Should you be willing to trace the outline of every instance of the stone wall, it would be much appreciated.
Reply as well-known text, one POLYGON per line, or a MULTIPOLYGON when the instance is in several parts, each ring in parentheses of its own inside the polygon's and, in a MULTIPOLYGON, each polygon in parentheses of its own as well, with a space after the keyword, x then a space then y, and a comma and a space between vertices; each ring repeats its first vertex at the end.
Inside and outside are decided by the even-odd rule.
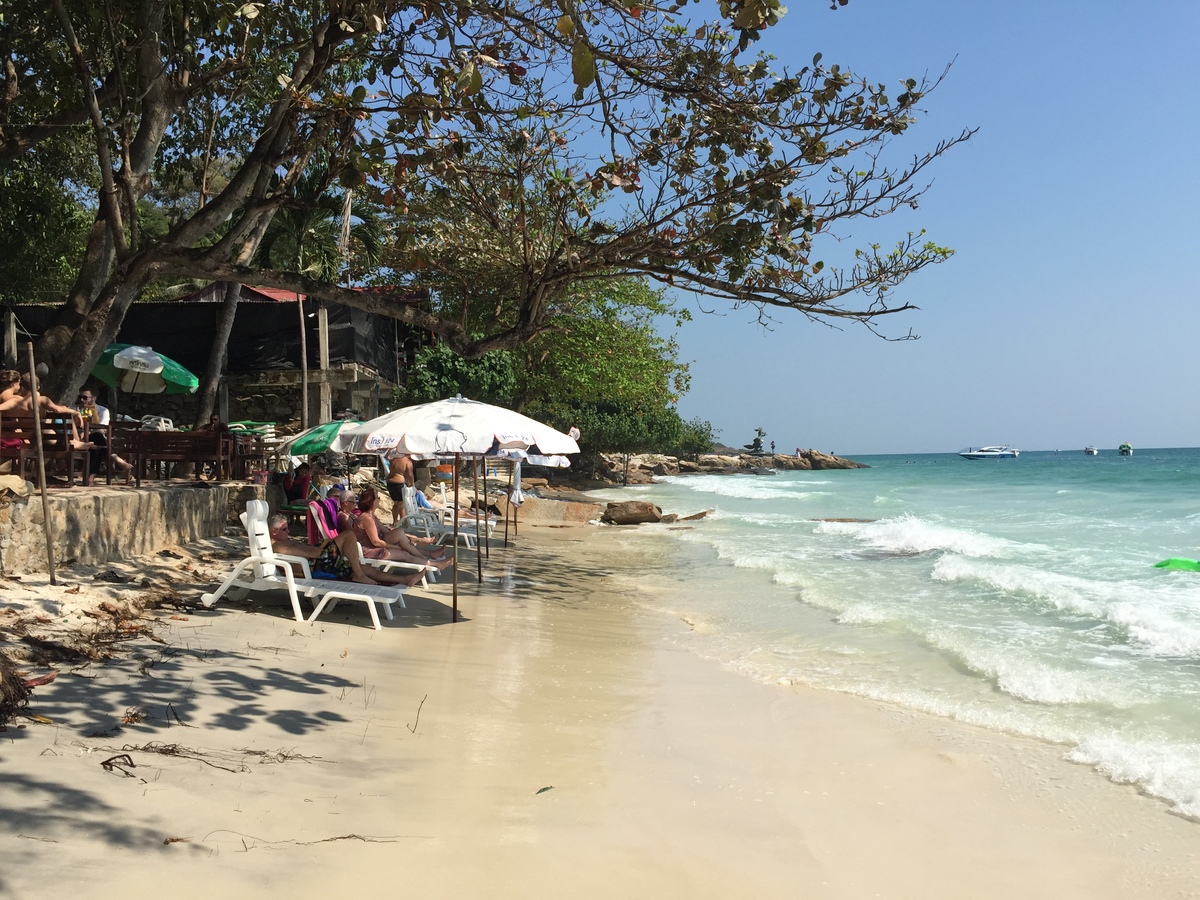
MULTIPOLYGON (((163 548, 221 535, 231 521, 235 523, 247 500, 267 496, 267 487, 236 482, 220 483, 173 483, 132 488, 107 488, 51 491, 49 498, 55 560, 71 559, 89 565, 152 554, 163 548)), ((35 491, 26 497, 0 499, 0 574, 9 575, 47 571, 41 497, 35 491)))

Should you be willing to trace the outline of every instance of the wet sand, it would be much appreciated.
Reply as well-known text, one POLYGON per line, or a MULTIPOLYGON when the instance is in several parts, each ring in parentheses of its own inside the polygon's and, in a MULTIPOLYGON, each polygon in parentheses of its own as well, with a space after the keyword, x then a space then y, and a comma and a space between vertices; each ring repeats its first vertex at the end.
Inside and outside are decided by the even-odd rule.
POLYGON ((493 553, 481 587, 466 564, 459 602, 466 621, 449 624, 449 584, 409 592, 409 606, 376 633, 358 604, 345 604, 314 626, 297 624, 281 594, 159 618, 165 644, 145 642, 127 659, 80 669, 36 690, 32 712, 51 720, 0 733, 0 895, 20 898, 270 896, 558 897, 1101 898, 1200 896, 1200 826, 1168 814, 1163 805, 1061 759, 1061 749, 839 694, 752 682, 686 650, 686 624, 635 604, 606 573, 635 571, 639 562, 604 530, 523 526, 517 549, 493 553), (145 720, 113 729, 131 709, 141 709, 145 720))

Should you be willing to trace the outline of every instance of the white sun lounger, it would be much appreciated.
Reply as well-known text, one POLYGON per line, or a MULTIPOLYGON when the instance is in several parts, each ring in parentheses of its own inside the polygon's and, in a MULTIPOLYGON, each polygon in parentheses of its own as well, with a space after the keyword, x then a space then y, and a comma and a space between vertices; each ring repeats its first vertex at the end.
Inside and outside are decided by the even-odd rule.
POLYGON ((275 553, 270 540, 267 522, 269 507, 264 500, 250 500, 240 517, 246 529, 249 540, 250 556, 240 562, 216 591, 202 595, 201 600, 205 607, 211 607, 231 589, 246 591, 287 590, 297 622, 311 623, 327 608, 332 609, 340 599, 366 602, 375 630, 382 628, 375 605, 381 604, 387 619, 393 619, 391 605, 396 602, 404 609, 403 590, 397 586, 366 585, 349 582, 312 578, 308 559, 275 553), (301 594, 315 604, 312 616, 305 620, 299 600, 301 594), (295 577, 291 564, 299 565, 304 577, 295 577))
MULTIPOLYGON (((436 582, 438 573, 436 566, 409 562, 384 559, 374 559, 366 557, 361 544, 358 544, 360 563, 388 572, 401 571, 421 571, 422 575, 421 585, 426 588, 430 580, 436 582)), ((310 501, 308 514, 314 525, 317 534, 324 540, 331 540, 337 536, 336 532, 331 532, 318 506, 318 501, 310 501)))

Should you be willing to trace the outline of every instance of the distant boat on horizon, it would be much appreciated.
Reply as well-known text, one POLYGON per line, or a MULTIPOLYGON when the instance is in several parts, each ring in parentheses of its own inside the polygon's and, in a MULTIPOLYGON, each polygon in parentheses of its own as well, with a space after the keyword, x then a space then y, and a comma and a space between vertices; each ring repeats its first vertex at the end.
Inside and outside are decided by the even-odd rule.
POLYGON ((1018 449, 1008 447, 1007 445, 1000 445, 982 447, 977 449, 971 448, 958 452, 960 456, 967 459, 994 459, 1017 458, 1020 452, 1018 449))
POLYGON ((1120 444, 1118 450, 1119 455, 1124 456, 1133 456, 1133 447, 1129 442, 1125 442, 1120 444))
POLYGON ((1084 451, 1086 455, 1090 455, 1093 456, 1098 455, 1099 452, 1097 448, 1093 446, 1087 446, 1084 451))

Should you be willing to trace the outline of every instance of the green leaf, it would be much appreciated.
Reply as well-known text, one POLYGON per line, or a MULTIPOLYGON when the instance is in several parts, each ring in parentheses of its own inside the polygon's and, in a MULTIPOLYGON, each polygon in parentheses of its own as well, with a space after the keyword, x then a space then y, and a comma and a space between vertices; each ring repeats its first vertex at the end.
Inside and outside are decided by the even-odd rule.
POLYGON ((580 40, 575 42, 572 51, 572 73, 577 89, 577 94, 581 95, 583 90, 590 86, 596 79, 596 68, 594 56, 589 45, 584 41, 580 40))

